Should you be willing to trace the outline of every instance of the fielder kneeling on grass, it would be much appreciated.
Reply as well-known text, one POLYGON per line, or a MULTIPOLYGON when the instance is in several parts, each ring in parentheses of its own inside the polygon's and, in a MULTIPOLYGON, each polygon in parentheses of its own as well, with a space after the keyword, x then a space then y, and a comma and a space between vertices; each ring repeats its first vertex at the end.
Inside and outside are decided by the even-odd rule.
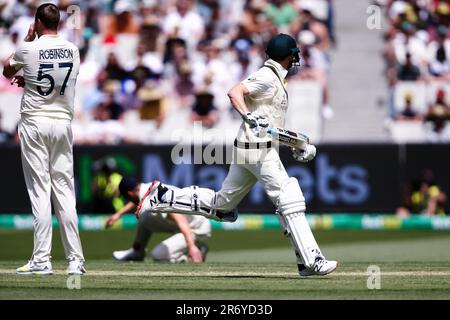
MULTIPOLYGON (((156 213, 149 210, 140 211, 137 232, 131 249, 113 252, 114 259, 121 261, 142 261, 145 257, 145 249, 152 234, 156 232, 172 233, 174 234, 153 248, 151 256, 155 261, 162 262, 169 262, 173 263, 190 261, 199 263, 204 261, 209 247, 203 242, 211 236, 211 225, 207 218, 197 215, 190 216, 171 213, 156 213)), ((131 212, 138 206, 140 201, 148 196, 148 191, 156 186, 156 182, 147 184, 138 182, 132 178, 124 177, 119 185, 119 192, 130 201, 121 209, 115 213, 107 220, 106 225, 107 228, 111 227, 124 213, 131 212)), ((162 184, 158 182, 158 184, 155 189, 165 191, 169 189, 179 189, 176 187, 162 184)))

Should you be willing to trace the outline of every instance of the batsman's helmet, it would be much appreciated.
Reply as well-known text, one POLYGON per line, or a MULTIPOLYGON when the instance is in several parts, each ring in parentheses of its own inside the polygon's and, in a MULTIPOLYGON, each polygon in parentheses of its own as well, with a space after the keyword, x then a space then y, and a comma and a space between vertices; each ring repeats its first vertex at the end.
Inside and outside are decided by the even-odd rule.
POLYGON ((297 63, 300 59, 299 54, 300 50, 297 46, 295 39, 289 35, 280 33, 270 39, 267 45, 266 52, 270 59, 277 61, 281 60, 292 54, 296 57, 297 63))

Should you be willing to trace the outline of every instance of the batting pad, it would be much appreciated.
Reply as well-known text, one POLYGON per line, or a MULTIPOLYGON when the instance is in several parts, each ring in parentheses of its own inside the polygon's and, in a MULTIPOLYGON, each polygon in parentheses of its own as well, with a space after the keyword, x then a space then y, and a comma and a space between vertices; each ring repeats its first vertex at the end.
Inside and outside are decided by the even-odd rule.
POLYGON ((285 233, 290 237, 291 243, 294 247, 299 263, 303 263, 307 268, 311 268, 314 264, 317 257, 323 257, 310 228, 304 213, 306 209, 305 202, 303 195, 297 180, 294 178, 289 178, 282 186, 279 201, 279 215, 282 225, 285 229, 285 233))
POLYGON ((170 189, 166 192, 162 198, 162 202, 152 208, 152 212, 169 213, 178 213, 192 215, 201 215, 207 218, 211 218, 211 205, 215 196, 215 191, 207 188, 199 188, 195 186, 188 187, 174 190, 170 189))

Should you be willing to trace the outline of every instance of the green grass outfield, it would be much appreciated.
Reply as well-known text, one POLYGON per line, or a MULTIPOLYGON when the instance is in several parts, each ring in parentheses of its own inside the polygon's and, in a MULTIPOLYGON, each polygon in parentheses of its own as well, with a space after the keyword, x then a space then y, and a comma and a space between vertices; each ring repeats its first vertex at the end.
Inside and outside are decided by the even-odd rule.
MULTIPOLYGON (((0 299, 245 299, 450 299, 450 232, 426 230, 419 231, 353 231, 339 230, 314 232, 323 252, 329 259, 338 259, 341 265, 336 272, 325 277, 314 277, 303 279, 298 277, 293 252, 280 231, 229 231, 215 230, 213 237, 209 240, 210 251, 206 263, 201 265, 185 264, 157 264, 148 259, 142 263, 119 263, 112 260, 111 251, 129 248, 134 234, 133 230, 86 231, 81 233, 89 273, 81 278, 81 290, 67 290, 67 277, 64 272, 66 266, 58 232, 54 233, 53 265, 55 276, 18 276, 14 274, 15 268, 25 263, 31 252, 32 242, 32 231, 0 230, 0 299), (377 265, 381 271, 381 290, 371 290, 367 289, 367 269, 369 265, 377 265)), ((149 249, 165 236, 160 234, 151 239, 149 249)))

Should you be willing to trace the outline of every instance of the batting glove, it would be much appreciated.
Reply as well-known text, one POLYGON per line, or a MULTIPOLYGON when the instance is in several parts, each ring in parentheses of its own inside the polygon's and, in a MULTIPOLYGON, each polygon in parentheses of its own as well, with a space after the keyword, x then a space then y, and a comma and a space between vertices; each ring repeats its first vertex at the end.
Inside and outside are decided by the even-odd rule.
POLYGON ((266 129, 269 127, 269 123, 268 119, 264 116, 260 115, 255 115, 249 112, 244 115, 243 116, 244 121, 249 124, 250 129, 259 137, 263 137, 266 133, 266 129))
POLYGON ((315 158, 316 152, 316 148, 315 146, 311 144, 307 144, 305 149, 303 150, 292 148, 293 154, 293 158, 298 161, 300 162, 304 162, 305 163, 310 161, 315 158))

